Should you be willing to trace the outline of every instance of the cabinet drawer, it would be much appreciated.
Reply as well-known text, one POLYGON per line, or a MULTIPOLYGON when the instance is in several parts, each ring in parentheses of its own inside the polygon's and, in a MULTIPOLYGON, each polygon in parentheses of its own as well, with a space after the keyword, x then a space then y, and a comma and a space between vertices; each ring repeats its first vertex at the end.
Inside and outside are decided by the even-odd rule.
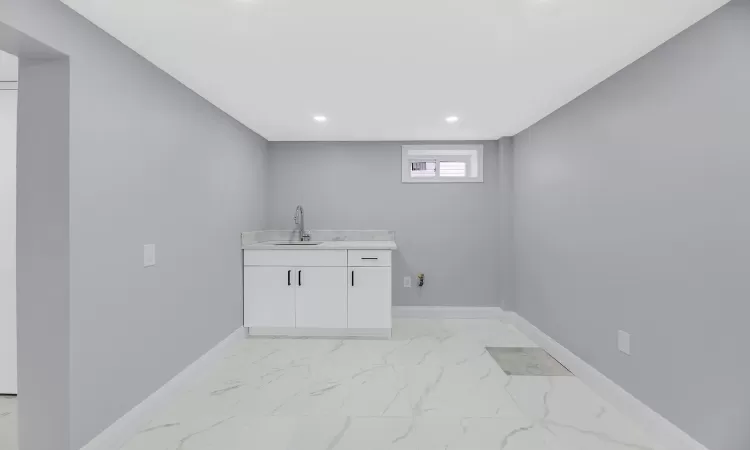
POLYGON ((387 266, 391 266, 391 251, 387 250, 348 250, 348 267, 366 267, 387 266))
POLYGON ((303 267, 347 267, 347 250, 244 250, 244 266, 280 266, 303 267))

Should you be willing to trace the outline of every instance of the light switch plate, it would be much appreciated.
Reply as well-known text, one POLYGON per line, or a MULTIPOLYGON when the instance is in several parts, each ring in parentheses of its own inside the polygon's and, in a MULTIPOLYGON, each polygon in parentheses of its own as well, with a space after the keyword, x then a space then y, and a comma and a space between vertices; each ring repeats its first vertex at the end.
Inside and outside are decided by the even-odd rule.
POLYGON ((411 283, 411 278, 410 276, 406 276, 405 278, 404 276, 404 287, 407 288, 411 288, 412 284, 411 283))
POLYGON ((155 244, 145 244, 144 247, 144 267, 147 267, 156 265, 156 255, 155 244))
POLYGON ((618 350, 627 355, 631 355, 631 345, 630 338, 631 338, 630 334, 624 331, 620 330, 618 332, 618 350))

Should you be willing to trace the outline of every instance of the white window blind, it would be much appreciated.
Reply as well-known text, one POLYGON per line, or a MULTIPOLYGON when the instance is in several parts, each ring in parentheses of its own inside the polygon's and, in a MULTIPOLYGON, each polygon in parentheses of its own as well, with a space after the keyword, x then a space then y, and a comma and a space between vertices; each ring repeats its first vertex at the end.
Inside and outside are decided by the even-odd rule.
POLYGON ((439 173, 441 177, 466 177, 466 162, 448 161, 441 161, 439 164, 439 173))

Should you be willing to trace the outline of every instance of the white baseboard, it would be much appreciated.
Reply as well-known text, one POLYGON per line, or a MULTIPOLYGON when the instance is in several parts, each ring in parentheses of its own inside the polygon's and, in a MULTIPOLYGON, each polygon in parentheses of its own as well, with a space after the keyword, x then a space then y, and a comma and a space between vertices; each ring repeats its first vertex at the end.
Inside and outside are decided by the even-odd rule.
POLYGON ((147 425, 153 414, 174 399, 177 394, 186 386, 199 379, 222 357, 222 350, 231 344, 245 338, 245 328, 239 328, 233 332, 226 338, 195 361, 106 429, 84 446, 81 450, 106 450, 119 449, 131 438, 139 432, 147 425))
POLYGON ((404 318, 420 318, 443 319, 475 319, 500 318, 504 316, 503 310, 498 307, 455 307, 433 306, 393 306, 392 311, 393 317, 404 318))
POLYGON ((272 327, 251 327, 247 329, 247 335, 256 337, 269 336, 292 337, 336 338, 374 338, 387 339, 391 337, 391 328, 379 329, 348 329, 302 328, 272 327))
POLYGON ((709 450, 704 446, 696 441, 681 429, 637 399, 618 385, 516 313, 508 312, 506 316, 509 323, 511 323, 566 367, 597 394, 642 428, 654 439, 664 447, 671 450, 709 450))

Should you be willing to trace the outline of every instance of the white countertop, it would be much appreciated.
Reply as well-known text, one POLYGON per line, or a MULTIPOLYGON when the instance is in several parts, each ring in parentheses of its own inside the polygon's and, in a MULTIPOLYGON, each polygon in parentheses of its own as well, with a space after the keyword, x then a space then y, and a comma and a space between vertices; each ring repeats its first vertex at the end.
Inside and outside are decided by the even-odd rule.
POLYGON ((336 250, 398 250, 395 241, 390 241, 384 240, 378 241, 374 240, 366 241, 350 241, 346 240, 336 241, 313 241, 311 242, 322 242, 317 245, 274 245, 279 242, 289 242, 287 241, 274 241, 264 242, 241 246, 243 250, 336 250))

